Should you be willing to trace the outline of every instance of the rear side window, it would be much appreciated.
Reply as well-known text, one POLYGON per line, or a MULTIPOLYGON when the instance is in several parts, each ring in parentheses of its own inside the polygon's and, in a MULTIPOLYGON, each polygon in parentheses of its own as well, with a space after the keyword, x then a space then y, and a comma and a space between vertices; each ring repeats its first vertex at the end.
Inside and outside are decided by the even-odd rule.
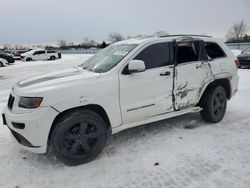
POLYGON ((218 44, 210 42, 205 42, 205 48, 207 52, 207 54, 210 59, 214 59, 219 58, 226 57, 225 53, 218 44))
POLYGON ((47 51, 47 53, 56 53, 56 51, 47 51))
POLYGON ((170 65, 170 51, 169 53, 170 48, 170 44, 168 43, 160 43, 156 44, 153 44, 145 49, 137 55, 137 57, 133 59, 140 60, 141 60, 145 62, 145 65, 146 69, 150 69, 164 66, 169 65, 170 65))
POLYGON ((177 63, 184 63, 188 62, 199 61, 200 59, 200 49, 201 49, 198 42, 180 42, 182 43, 178 43, 177 50, 177 63))
POLYGON ((36 55, 45 54, 45 51, 37 51, 32 55, 36 55))

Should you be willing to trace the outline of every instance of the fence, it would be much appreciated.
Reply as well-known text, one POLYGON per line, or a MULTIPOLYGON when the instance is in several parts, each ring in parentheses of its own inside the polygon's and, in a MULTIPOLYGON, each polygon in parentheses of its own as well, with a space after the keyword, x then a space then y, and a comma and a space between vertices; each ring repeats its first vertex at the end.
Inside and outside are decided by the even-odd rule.
POLYGON ((250 43, 227 43, 227 46, 231 49, 235 49, 244 50, 248 48, 250 48, 250 43))
MULTIPOLYGON (((88 49, 87 49, 82 48, 78 49, 51 49, 54 50, 63 54, 93 54, 97 53, 100 49, 96 48, 88 49)), ((227 43, 227 45, 230 49, 234 49, 245 50, 245 49, 250 48, 250 43, 227 43)))
MULTIPOLYGON (((93 54, 97 53, 100 49, 96 49, 98 48, 94 49, 72 49, 62 50, 63 49, 55 50, 63 54, 93 54)), ((250 43, 227 43, 227 46, 231 49, 235 49, 244 50, 248 48, 250 48, 250 43)))
POLYGON ((59 49, 55 51, 62 53, 63 54, 93 54, 97 53, 100 49, 69 49, 65 50, 61 49, 59 49))

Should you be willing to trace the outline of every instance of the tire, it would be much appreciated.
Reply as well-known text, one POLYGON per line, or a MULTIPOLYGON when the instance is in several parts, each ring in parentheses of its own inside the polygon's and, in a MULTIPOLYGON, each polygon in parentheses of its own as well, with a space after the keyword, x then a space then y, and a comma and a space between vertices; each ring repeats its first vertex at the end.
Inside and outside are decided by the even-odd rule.
POLYGON ((51 60, 55 60, 57 58, 54 56, 52 56, 48 59, 51 60))
POLYGON ((0 63, 0 67, 4 67, 3 63, 1 61, 0 63))
POLYGON ((223 118, 225 114, 227 105, 227 96, 225 90, 222 86, 212 87, 208 92, 206 92, 202 99, 201 103, 201 107, 204 109, 200 112, 200 114, 203 120, 214 123, 220 122, 223 118))
POLYGON ((97 157, 101 152, 105 146, 107 139, 107 132, 106 125, 103 119, 97 114, 91 111, 87 110, 81 110, 72 112, 63 117, 60 122, 57 123, 55 128, 53 131, 51 139, 51 148, 54 155, 65 164, 71 166, 87 163, 97 157))
POLYGON ((32 61, 34 59, 30 58, 28 58, 26 59, 27 63, 28 61, 32 61))

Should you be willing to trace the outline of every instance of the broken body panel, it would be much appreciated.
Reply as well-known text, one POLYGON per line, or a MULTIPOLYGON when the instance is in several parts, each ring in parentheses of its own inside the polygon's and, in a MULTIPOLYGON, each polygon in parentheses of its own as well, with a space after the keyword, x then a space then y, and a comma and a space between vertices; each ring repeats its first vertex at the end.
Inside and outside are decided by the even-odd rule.
MULTIPOLYGON (((4 111, 8 125, 14 131, 22 135, 35 146, 40 146, 40 148, 26 148, 31 151, 43 153, 46 152, 49 134, 56 118, 71 109, 93 105, 97 106, 103 109, 107 116, 113 134, 128 128, 192 112, 198 112, 200 108, 197 104, 208 86, 215 81, 222 79, 229 83, 228 90, 228 99, 236 93, 238 85, 238 80, 237 69, 234 63, 236 59, 227 47, 219 40, 213 38, 200 36, 188 37, 171 36, 171 37, 140 39, 136 39, 119 42, 113 45, 126 44, 137 44, 137 46, 129 53, 113 68, 107 72, 99 73, 88 70, 84 70, 79 67, 55 73, 34 77, 21 82, 13 88, 12 93, 15 98, 13 109, 6 107, 4 111), (134 59, 139 53, 153 45, 167 43, 169 55, 167 65, 147 69, 142 72, 127 74, 123 72, 130 61, 134 59), (225 51, 226 56, 221 58, 206 58, 207 54, 204 50, 204 42, 209 42, 218 44, 225 51), (44 97, 41 106, 37 109, 25 109, 18 106, 18 101, 22 96, 29 97, 44 97), (177 56, 180 51, 188 48, 194 51, 193 57, 188 59, 185 63, 185 51, 182 58, 177 56), (25 123, 28 127, 22 130, 17 129, 11 125, 14 119, 16 123, 25 123), (43 109, 54 112, 36 115, 38 111, 44 110, 43 109), (43 132, 41 139, 37 140, 37 133, 43 132), (33 117, 30 121, 29 117, 33 117), (43 117, 46 121, 42 121, 43 117)), ((113 55, 127 54, 119 52, 113 55)))

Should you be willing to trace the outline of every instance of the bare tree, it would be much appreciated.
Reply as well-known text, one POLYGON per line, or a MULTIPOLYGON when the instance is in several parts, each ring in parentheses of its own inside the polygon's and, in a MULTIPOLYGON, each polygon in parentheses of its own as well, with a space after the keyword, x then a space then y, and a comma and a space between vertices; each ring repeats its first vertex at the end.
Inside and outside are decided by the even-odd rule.
POLYGON ((92 47, 96 45, 96 41, 94 40, 90 40, 88 44, 90 45, 88 46, 92 46, 92 47))
POLYGON ((13 47, 9 44, 4 44, 3 47, 4 50, 11 50, 12 48, 13 47))
POLYGON ((158 31, 154 33, 153 36, 157 37, 161 37, 169 35, 169 33, 165 31, 158 31))
POLYGON ((89 38, 87 37, 86 36, 83 40, 83 44, 86 45, 90 44, 89 43, 89 38))
POLYGON ((248 30, 246 22, 243 20, 242 20, 239 22, 234 24, 230 30, 228 32, 226 36, 226 38, 229 40, 227 41, 240 42, 242 40, 247 33, 248 30))
POLYGON ((125 37, 121 36, 123 35, 117 32, 114 32, 109 34, 109 38, 110 42, 115 43, 113 42, 117 42, 125 39, 123 38, 125 37))
POLYGON ((63 40, 59 40, 58 43, 59 48, 60 47, 64 47, 67 46, 67 41, 63 40))

